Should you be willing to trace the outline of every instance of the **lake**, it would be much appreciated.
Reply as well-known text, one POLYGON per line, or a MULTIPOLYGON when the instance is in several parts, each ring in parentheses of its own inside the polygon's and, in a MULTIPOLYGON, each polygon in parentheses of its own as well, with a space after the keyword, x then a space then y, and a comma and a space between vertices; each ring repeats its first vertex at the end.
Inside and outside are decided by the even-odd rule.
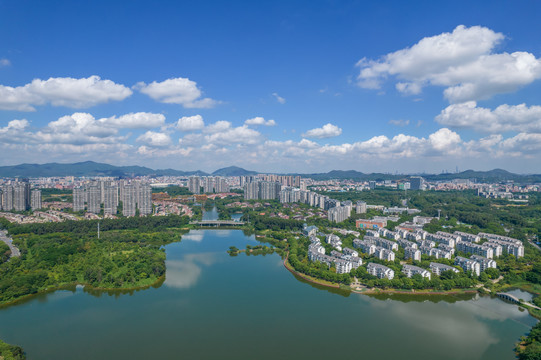
MULTIPOLYGON (((332 291, 301 281, 283 267, 281 258, 276 254, 261 256, 230 256, 225 252, 231 246, 242 247, 259 244, 253 236, 245 236, 241 230, 194 230, 183 236, 182 242, 166 245, 167 261, 166 281, 160 286, 125 294, 89 293, 80 287, 41 295, 21 304, 0 309, 0 338, 7 342, 23 346, 30 359, 318 359, 340 358, 415 359, 513 359, 514 343, 537 322, 525 311, 495 298, 474 296, 460 297, 454 296, 420 297, 395 295, 379 297, 332 291)), ((207 213, 206 219, 215 216, 207 213)))

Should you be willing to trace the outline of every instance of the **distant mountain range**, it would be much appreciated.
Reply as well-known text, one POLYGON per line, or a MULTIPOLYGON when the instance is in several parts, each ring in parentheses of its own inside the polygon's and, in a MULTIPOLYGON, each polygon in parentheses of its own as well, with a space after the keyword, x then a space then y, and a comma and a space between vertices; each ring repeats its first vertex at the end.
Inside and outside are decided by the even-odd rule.
POLYGON ((0 167, 0 177, 32 177, 89 176, 101 176, 122 177, 150 175, 163 176, 178 176, 201 175, 207 175, 206 173, 199 171, 188 172, 170 169, 158 170, 154 170, 146 167, 136 166, 117 166, 89 161, 70 164, 55 163, 39 164, 24 164, 12 166, 4 166, 0 167))
MULTIPOLYGON (((139 176, 185 176, 196 175, 205 176, 209 175, 216 176, 231 176, 254 175, 259 172, 246 170, 240 167, 232 166, 219 169, 210 174, 202 171, 183 171, 171 169, 163 169, 155 170, 140 166, 117 166, 89 161, 70 164, 55 163, 41 164, 24 164, 12 166, 0 166, 0 177, 38 177, 85 176, 89 177, 96 176, 126 177, 139 176)), ((488 171, 480 171, 468 170, 460 173, 438 174, 418 174, 428 180, 475 179, 486 182, 497 182, 510 180, 521 183, 534 183, 541 182, 541 174, 525 175, 516 174, 500 169, 496 169, 488 171)), ((339 179, 347 179, 365 181, 376 180, 374 181, 407 179, 411 175, 397 175, 378 173, 367 174, 354 170, 333 170, 326 173, 300 174, 288 174, 312 178, 316 180, 339 179)))
MULTIPOLYGON (((535 174, 527 175, 515 174, 502 169, 495 169, 488 171, 480 171, 468 170, 457 173, 429 174, 417 174, 427 180, 434 181, 461 179, 475 179, 484 182, 498 182, 510 180, 521 183, 536 183, 541 182, 541 174, 535 174)), ((332 179, 349 179, 363 181, 372 181, 393 180, 406 179, 414 175, 396 175, 380 173, 373 173, 367 174, 353 170, 344 171, 340 170, 334 170, 327 173, 305 174, 299 174, 299 175, 319 180, 332 179)))

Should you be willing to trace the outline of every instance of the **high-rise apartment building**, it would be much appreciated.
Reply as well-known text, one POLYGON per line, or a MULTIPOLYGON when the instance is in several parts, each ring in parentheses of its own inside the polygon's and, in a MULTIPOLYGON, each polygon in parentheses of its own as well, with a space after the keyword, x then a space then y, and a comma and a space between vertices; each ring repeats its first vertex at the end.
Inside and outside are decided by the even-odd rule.
POLYGON ((123 207, 122 214, 125 216, 135 216, 138 208, 141 215, 147 215, 152 213, 152 190, 149 184, 133 180, 131 181, 123 180, 119 182, 113 181, 105 181, 95 182, 82 187, 74 187, 73 192, 73 207, 74 211, 84 211, 86 206, 88 212, 99 213, 101 210, 101 203, 103 207, 104 214, 111 215, 116 215, 118 212, 118 207, 121 200, 123 207))
POLYGON ((77 212, 80 211, 84 211, 85 207, 85 202, 86 196, 84 187, 78 186, 80 187, 74 187, 73 190, 73 211, 77 212))
POLYGON ((257 182, 249 182, 251 183, 246 183, 244 186, 244 196, 245 200, 257 200, 259 197, 259 183, 257 182))
POLYGON ((277 182, 265 181, 259 182, 246 183, 244 186, 244 198, 247 200, 259 199, 264 200, 274 200, 280 198, 281 185, 277 182))
MULTIPOLYGON (((295 188, 285 188, 281 190, 279 194, 279 198, 281 203, 293 203, 301 201, 301 194, 307 193, 295 188)), ((306 201, 306 196, 303 197, 305 197, 304 201, 306 201)))
POLYGON ((421 190, 424 180, 422 177, 411 177, 409 182, 410 184, 410 189, 413 190, 421 190))
POLYGON ((27 179, 22 179, 24 180, 16 182, 13 186, 13 209, 16 211, 27 211, 30 207, 30 185, 27 179))
POLYGON ((10 211, 13 210, 13 196, 14 192, 13 191, 13 187, 8 185, 3 187, 2 196, 2 209, 6 211, 10 211))
POLYGON ((272 182, 264 181, 259 183, 259 199, 266 200, 272 200, 277 199, 279 198, 279 194, 281 190, 281 184, 277 182, 272 182))
POLYGON ((149 184, 141 183, 138 188, 138 192, 137 196, 138 200, 138 204, 137 205, 139 209, 140 215, 148 215, 152 213, 152 190, 149 184))
POLYGON ((255 182, 256 180, 257 179, 253 176, 245 175, 243 176, 239 176, 239 183, 241 187, 248 183, 255 182))
POLYGON ((34 210, 38 210, 42 208, 42 195, 41 190, 37 189, 33 189, 31 192, 31 208, 34 212, 34 210))
POLYGON ((113 184, 105 186, 103 189, 104 209, 104 214, 114 215, 117 214, 118 202, 118 187, 113 184))
POLYGON ((215 179, 212 177, 204 177, 202 182, 203 184, 203 189, 204 193, 213 193, 215 188, 215 179))
POLYGON ((188 185, 189 191, 193 193, 194 194, 200 194, 201 183, 200 178, 199 176, 190 176, 188 181, 188 185))
POLYGON ((363 214, 367 212, 367 203, 363 201, 358 201, 356 204, 356 213, 359 214, 363 214))
POLYGON ((124 216, 135 216, 136 212, 137 194, 135 185, 131 184, 123 185, 123 199, 122 197, 123 210, 122 212, 124 216))
POLYGON ((222 193, 227 192, 229 191, 229 187, 225 179, 221 177, 215 177, 215 189, 216 193, 222 193))
POLYGON ((101 188, 99 184, 100 183, 94 183, 90 185, 89 185, 86 190, 87 198, 87 208, 88 212, 94 213, 96 214, 100 213, 101 209, 101 188))

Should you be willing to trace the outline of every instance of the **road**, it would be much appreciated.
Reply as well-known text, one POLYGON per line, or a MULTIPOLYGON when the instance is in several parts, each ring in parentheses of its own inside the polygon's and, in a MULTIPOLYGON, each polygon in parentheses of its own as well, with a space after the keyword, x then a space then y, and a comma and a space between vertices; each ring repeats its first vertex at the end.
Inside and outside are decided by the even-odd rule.
POLYGON ((528 239, 528 242, 533 246, 539 250, 541 251, 541 247, 534 243, 532 240, 528 239))
POLYGON ((11 253, 10 258, 13 257, 20 257, 20 250, 12 244, 12 239, 8 237, 6 232, 4 231, 0 231, 0 241, 2 241, 9 246, 11 253))

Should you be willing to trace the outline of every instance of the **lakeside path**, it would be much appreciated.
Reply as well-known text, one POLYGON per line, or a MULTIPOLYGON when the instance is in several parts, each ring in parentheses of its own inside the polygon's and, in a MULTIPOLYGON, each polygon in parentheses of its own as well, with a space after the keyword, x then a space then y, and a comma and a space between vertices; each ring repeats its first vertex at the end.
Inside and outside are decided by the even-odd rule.
POLYGON ((19 249, 13 245, 12 240, 12 239, 7 236, 7 232, 5 231, 0 231, 0 240, 9 246, 11 252, 10 257, 10 258, 15 257, 20 257, 21 254, 19 249))

